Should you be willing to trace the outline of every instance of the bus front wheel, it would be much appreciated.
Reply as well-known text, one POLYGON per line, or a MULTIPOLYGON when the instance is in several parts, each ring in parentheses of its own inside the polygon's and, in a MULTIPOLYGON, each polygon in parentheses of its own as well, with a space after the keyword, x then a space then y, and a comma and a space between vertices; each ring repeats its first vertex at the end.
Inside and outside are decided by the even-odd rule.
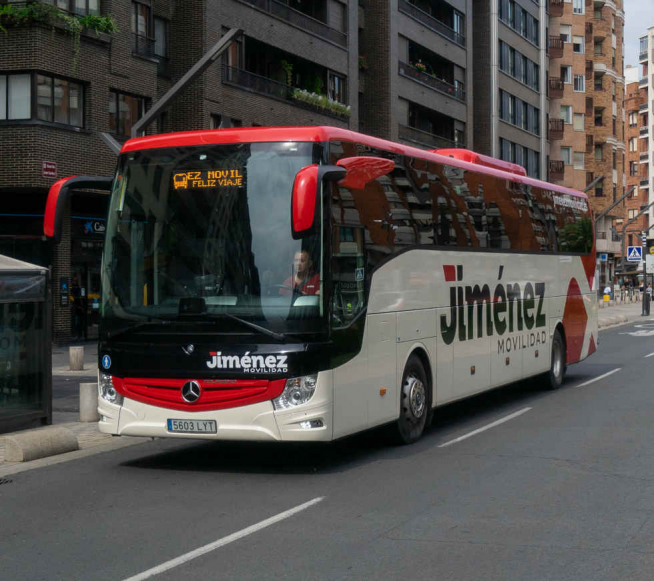
POLYGON ((403 374, 400 397, 400 411, 396 430, 397 440, 402 444, 410 444, 415 442, 421 437, 426 425, 431 406, 431 390, 423 364, 417 356, 411 356, 407 363, 403 374))

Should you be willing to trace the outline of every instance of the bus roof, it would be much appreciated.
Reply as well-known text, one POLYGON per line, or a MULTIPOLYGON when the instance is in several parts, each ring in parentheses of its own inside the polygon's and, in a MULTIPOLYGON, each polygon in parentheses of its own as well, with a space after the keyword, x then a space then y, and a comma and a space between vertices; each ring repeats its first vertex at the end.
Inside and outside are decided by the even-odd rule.
MULTIPOLYGON (((578 191, 479 163, 470 162, 430 151, 393 142, 345 129, 329 126, 302 126, 300 127, 256 127, 202 130, 162 134, 129 139, 122 147, 121 153, 159 148, 196 146, 216 144, 298 141, 303 142, 315 142, 344 141, 361 144, 406 156, 415 157, 475 172, 494 176, 560 193, 587 198, 585 194, 578 191)), ((471 155, 470 159, 486 157, 471 155)))

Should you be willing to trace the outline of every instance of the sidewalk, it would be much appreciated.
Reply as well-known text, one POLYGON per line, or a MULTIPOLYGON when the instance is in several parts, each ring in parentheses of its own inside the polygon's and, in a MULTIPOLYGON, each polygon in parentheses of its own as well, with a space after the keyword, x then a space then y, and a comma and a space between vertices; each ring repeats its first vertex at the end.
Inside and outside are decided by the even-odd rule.
MULTIPOLYGON (((639 302, 625 304, 604 306, 598 309, 598 326, 600 330, 609 327, 623 324, 640 319, 642 316, 642 304, 639 302)), ((653 318, 654 316, 654 311, 651 311, 653 318)))
POLYGON ((52 366, 53 376, 66 376, 73 377, 97 375, 98 368, 97 364, 98 358, 98 344, 96 340, 91 342, 75 343, 66 346, 53 345, 52 350, 52 366), (71 371, 69 367, 69 346, 84 346, 84 369, 81 371, 71 371))

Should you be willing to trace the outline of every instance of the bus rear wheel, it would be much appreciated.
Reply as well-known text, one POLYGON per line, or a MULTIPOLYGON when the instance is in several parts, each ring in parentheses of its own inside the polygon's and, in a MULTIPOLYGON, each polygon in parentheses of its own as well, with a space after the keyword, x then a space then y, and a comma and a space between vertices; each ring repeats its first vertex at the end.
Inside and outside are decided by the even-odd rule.
POLYGON ((402 444, 412 444, 420 438, 426 426, 431 407, 431 388, 423 364, 417 356, 411 356, 406 365, 402 379, 400 398, 400 412, 396 427, 397 440, 402 444))
POLYGON ((564 380, 566 369, 566 353, 564 340, 559 329, 556 329, 552 338, 551 361, 550 371, 545 375, 544 380, 545 385, 548 389, 553 390, 558 389, 562 384, 564 380))

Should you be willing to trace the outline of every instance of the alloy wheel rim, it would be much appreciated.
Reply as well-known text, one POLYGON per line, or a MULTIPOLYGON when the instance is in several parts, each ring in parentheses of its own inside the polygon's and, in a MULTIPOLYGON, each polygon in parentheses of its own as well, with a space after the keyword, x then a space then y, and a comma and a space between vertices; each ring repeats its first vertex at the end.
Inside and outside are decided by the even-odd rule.
POLYGON ((406 417, 413 423, 419 422, 424 413, 426 405, 426 392, 424 383, 418 378, 413 375, 409 375, 406 379, 404 386, 404 394, 408 401, 408 405, 406 408, 406 417))

